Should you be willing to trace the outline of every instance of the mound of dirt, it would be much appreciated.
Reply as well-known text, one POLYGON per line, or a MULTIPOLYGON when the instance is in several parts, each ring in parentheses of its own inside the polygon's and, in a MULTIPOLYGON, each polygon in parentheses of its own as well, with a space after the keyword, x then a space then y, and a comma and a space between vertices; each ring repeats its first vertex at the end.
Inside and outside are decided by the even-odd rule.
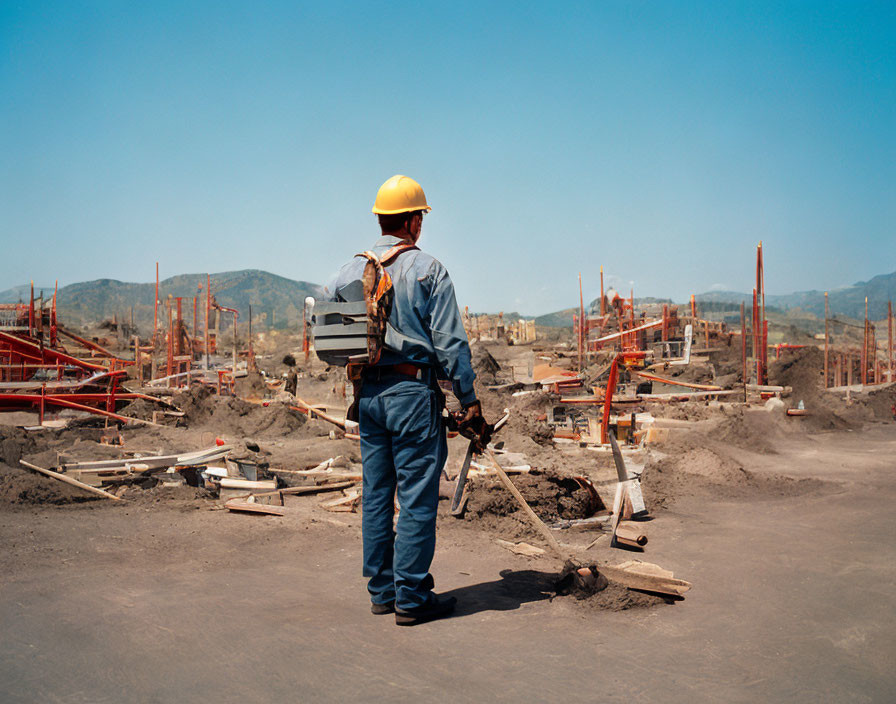
POLYGON ((663 446, 663 454, 651 453, 641 479, 645 502, 652 508, 661 509, 686 498, 730 499, 767 498, 802 495, 816 491, 825 486, 825 482, 812 479, 796 479, 781 475, 754 473, 744 468, 715 443, 706 443, 706 437, 698 433, 688 433, 663 446))
POLYGON ((27 469, 20 467, 11 466, 5 463, 0 463, 0 504, 64 504, 91 501, 105 501, 105 499, 91 495, 84 491, 27 469))
POLYGON ((789 407, 797 407, 801 400, 810 414, 801 420, 808 430, 843 430, 860 428, 863 422, 871 419, 872 415, 865 406, 857 405, 852 407, 846 406, 843 400, 835 394, 828 393, 823 390, 823 352, 816 347, 808 347, 785 355, 771 364, 769 368, 769 384, 792 387, 792 393, 786 401, 789 407))
POLYGON ((249 371, 245 377, 237 378, 235 384, 235 393, 241 398, 264 399, 268 393, 268 389, 263 377, 258 371, 249 371))
POLYGON ((276 437, 309 429, 311 435, 318 435, 315 430, 305 428, 308 419, 302 414, 279 402, 272 402, 265 406, 248 402, 236 397, 217 396, 210 388, 202 386, 179 394, 174 398, 174 402, 185 414, 181 420, 190 427, 196 429, 208 428, 219 434, 239 435, 251 437, 276 437))
MULTIPOLYGON (((561 519, 588 518, 603 507, 591 494, 572 478, 551 472, 541 473, 534 472, 514 477, 512 480, 535 513, 548 524, 561 519)), ((535 531, 529 524, 517 502, 504 486, 492 478, 478 478, 470 482, 470 491, 465 518, 488 530, 515 538, 536 535, 535 531)))
POLYGON ((823 386, 823 352, 815 347, 808 347, 787 354, 783 357, 773 361, 769 367, 768 375, 770 384, 792 387, 794 398, 814 399, 821 394, 823 386))
POLYGON ((678 367, 672 367, 667 372, 670 378, 674 378, 679 381, 694 383, 712 383, 713 379, 713 365, 706 363, 702 363, 694 362, 690 364, 678 367))
POLYGON ((784 431, 781 426, 782 420, 780 414, 773 414, 764 410, 754 410, 738 407, 724 411, 724 416, 708 435, 715 441, 763 454, 778 454, 772 443, 773 439, 784 435, 784 431))
POLYGON ((650 608, 665 604, 672 603, 672 600, 658 595, 630 589, 614 582, 610 582, 604 590, 591 594, 582 594, 572 593, 578 603, 588 608, 596 610, 619 611, 643 608, 650 608))
POLYGON ((134 418, 144 420, 152 420, 153 411, 158 411, 162 410, 163 406, 145 399, 135 399, 130 403, 119 411, 119 414, 130 418, 134 418))
POLYGON ((863 395, 857 395, 854 400, 856 404, 864 407, 867 411, 875 420, 886 421, 892 421, 896 420, 896 385, 891 385, 886 387, 871 390, 863 395))
POLYGON ((483 345, 475 344, 471 347, 472 363, 472 367, 480 383, 488 385, 497 383, 496 374, 501 368, 499 364, 488 350, 483 345))

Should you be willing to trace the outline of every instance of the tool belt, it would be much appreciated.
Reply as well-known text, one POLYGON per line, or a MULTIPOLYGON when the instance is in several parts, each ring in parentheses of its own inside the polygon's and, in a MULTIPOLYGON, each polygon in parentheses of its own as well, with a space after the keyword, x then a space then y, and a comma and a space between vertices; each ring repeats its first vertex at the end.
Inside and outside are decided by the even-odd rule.
POLYGON ((400 364, 371 366, 362 367, 362 378, 371 381, 379 381, 397 377, 398 378, 409 377, 418 380, 423 380, 428 371, 427 368, 416 365, 412 363, 398 363, 400 364))
POLYGON ((417 380, 425 383, 435 391, 440 413, 445 404, 445 396, 438 384, 435 374, 431 368, 407 362, 390 365, 382 365, 372 366, 360 364, 350 364, 346 367, 348 379, 352 382, 354 398, 353 402, 348 409, 346 417, 350 421, 358 422, 358 405, 364 381, 411 380, 417 380))

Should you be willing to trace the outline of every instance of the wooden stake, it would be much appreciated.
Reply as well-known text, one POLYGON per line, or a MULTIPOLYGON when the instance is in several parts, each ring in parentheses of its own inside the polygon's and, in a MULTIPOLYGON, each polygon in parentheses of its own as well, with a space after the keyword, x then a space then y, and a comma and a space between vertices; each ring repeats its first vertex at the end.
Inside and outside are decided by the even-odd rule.
POLYGON ((123 499, 99 488, 93 487, 54 471, 37 466, 21 459, 19 464, 52 478, 102 497, 118 501, 123 499))

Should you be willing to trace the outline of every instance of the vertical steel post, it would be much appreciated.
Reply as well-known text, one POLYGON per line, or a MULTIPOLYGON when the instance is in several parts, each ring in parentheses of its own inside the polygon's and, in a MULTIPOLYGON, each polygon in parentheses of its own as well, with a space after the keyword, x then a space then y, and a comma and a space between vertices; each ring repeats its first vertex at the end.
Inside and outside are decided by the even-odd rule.
POLYGON ((208 370, 210 353, 209 348, 210 341, 209 340, 209 318, 211 306, 210 303, 210 275, 207 274, 206 298, 205 315, 205 334, 204 338, 205 356, 205 369, 208 370))
POLYGON ((866 295, 865 300, 863 334, 863 345, 861 357, 861 363, 862 367, 860 375, 860 383, 864 386, 867 380, 868 352, 868 299, 866 295))
POLYGON ((617 381, 619 359, 622 355, 617 355, 612 360, 607 384, 602 416, 601 429, 601 443, 605 445, 608 441, 608 427, 612 401, 612 396, 614 392, 617 381))
POLYGON ((744 401, 746 404, 747 396, 747 392, 746 388, 747 380, 747 366, 746 343, 746 327, 745 304, 742 300, 740 308, 741 328, 742 352, 742 376, 744 397, 744 401))
POLYGON ((585 324, 585 318, 583 296, 582 281, 581 272, 579 272, 578 277, 580 296, 579 334, 579 371, 584 370, 585 324))
POLYGON ((829 388, 829 309, 828 292, 826 291, 824 295, 825 305, 825 317, 824 340, 824 388, 829 388))
POLYGON ((236 311, 233 312, 233 336, 232 371, 231 382, 235 390, 235 376, 237 368, 237 357, 238 353, 237 346, 238 342, 237 335, 237 321, 238 315, 236 311))
POLYGON ((155 295, 154 306, 154 318, 152 339, 153 341, 153 345, 155 348, 156 343, 158 324, 159 287, 159 265, 156 261, 155 295))
POLYGON ((888 301, 888 369, 889 373, 888 377, 888 381, 893 382, 893 326, 892 305, 892 301, 888 301))

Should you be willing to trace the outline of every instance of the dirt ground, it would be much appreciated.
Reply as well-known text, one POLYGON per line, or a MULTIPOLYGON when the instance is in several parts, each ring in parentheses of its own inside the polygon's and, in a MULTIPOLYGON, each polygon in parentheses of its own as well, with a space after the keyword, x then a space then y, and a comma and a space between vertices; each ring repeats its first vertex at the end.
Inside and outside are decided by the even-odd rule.
MULTIPOLYGON (((120 450, 97 444, 104 431, 88 421, 63 430, 21 431, 9 415, 0 430, 0 551, 0 702, 384 701, 618 701, 892 701, 895 695, 896 613, 895 423, 889 418, 893 389, 846 402, 815 387, 812 352, 773 367, 773 379, 792 386, 816 420, 734 404, 719 408, 695 403, 662 413, 696 421, 640 455, 645 499, 651 512, 645 552, 612 549, 593 531, 559 530, 558 539, 582 561, 613 564, 634 558, 654 562, 693 584, 685 599, 674 602, 614 585, 588 600, 554 593, 560 564, 548 554, 530 559, 500 548, 496 539, 542 544, 502 489, 483 476, 474 477, 467 515, 457 520, 440 504, 438 548, 433 570, 438 591, 459 597, 458 612, 449 619, 409 629, 396 628, 392 616, 371 616, 360 568, 360 514, 325 512, 321 496, 288 497, 286 516, 268 517, 228 513, 205 489, 149 483, 127 488, 120 504, 94 498, 15 466, 22 456, 48 467, 60 460, 114 457, 120 450)), ((186 415, 177 428, 124 428, 125 447, 155 452, 186 451, 210 446, 218 437, 272 468, 303 468, 340 455, 343 468, 360 469, 358 443, 278 403, 263 406, 196 392, 173 399, 186 415)), ((522 396, 482 390, 488 416, 510 407, 512 421, 499 437, 509 452, 522 453, 534 472, 514 479, 539 514, 548 522, 585 517, 611 503, 616 476, 611 457, 575 446, 550 446, 538 417, 552 400, 541 393, 522 396), (584 489, 575 475, 591 480, 600 500, 584 489)), ((510 367, 523 368, 526 351, 495 345, 481 360, 500 385, 510 367)), ((332 377, 318 374, 299 392, 338 405, 342 391, 332 377)), ((449 474, 458 468, 466 441, 450 440, 449 474)))

